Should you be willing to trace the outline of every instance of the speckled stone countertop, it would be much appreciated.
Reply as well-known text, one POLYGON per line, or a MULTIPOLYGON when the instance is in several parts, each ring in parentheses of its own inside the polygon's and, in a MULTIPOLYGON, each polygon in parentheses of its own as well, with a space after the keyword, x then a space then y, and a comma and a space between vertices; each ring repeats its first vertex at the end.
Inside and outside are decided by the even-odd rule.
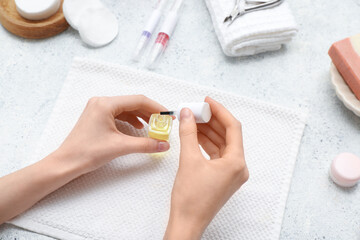
MULTIPOLYGON (((218 42, 204 1, 187 1, 176 32, 161 64, 156 72, 188 81, 217 88, 222 90, 292 108, 304 107, 309 109, 308 125, 305 131, 295 169, 285 212, 280 239, 298 240, 308 239, 360 240, 360 186, 349 189, 342 189, 333 184, 328 177, 328 171, 331 161, 338 153, 346 151, 352 152, 360 156, 360 119, 344 107, 336 97, 330 83, 329 69, 330 61, 327 51, 331 44, 336 41, 360 32, 360 0, 327 1, 323 0, 315 1, 288 1, 301 30, 294 40, 280 51, 243 58, 228 58, 223 54, 218 42)), ((21 163, 33 150, 43 130, 61 87, 69 70, 74 56, 93 58, 143 69, 143 63, 135 64, 130 61, 133 43, 137 39, 147 15, 146 9, 150 9, 152 1, 104 0, 117 15, 120 23, 120 32, 118 37, 111 45, 98 49, 87 48, 81 41, 77 32, 71 29, 55 37, 44 40, 27 40, 15 37, 0 26, 0 177, 18 169, 21 163)), ((0 239, 50 239, 9 225, 1 225, 0 230, 0 239)))

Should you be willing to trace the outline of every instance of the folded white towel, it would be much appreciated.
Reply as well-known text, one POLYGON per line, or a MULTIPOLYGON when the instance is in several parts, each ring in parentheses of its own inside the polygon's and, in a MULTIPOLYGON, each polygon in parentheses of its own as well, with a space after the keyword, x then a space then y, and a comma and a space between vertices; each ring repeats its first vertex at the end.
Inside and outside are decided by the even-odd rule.
POLYGON ((229 26, 223 22, 226 16, 228 16, 234 7, 235 3, 234 0, 205 0, 210 13, 217 36, 225 54, 231 57, 252 55, 264 52, 279 50, 282 45, 290 41, 296 34, 298 30, 295 20, 287 3, 285 2, 278 6, 273 8, 249 13, 239 17, 229 26))

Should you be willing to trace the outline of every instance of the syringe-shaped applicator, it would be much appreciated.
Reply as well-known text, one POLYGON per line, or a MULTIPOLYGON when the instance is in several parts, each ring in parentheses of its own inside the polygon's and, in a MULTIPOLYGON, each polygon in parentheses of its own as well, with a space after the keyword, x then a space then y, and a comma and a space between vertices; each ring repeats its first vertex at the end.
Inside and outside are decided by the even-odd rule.
POLYGON ((212 116, 211 109, 209 104, 205 102, 197 102, 193 103, 181 103, 178 107, 176 111, 174 111, 160 112, 160 115, 171 115, 176 116, 180 121, 180 113, 183 108, 188 108, 193 112, 195 119, 196 123, 205 123, 209 122, 212 116))
POLYGON ((133 59, 135 61, 139 61, 145 50, 150 40, 152 35, 160 21, 163 12, 165 7, 168 0, 159 0, 156 7, 152 13, 144 28, 134 52, 133 59))
POLYGON ((153 69, 157 66, 161 58, 161 57, 165 50, 169 40, 171 37, 173 33, 179 18, 179 13, 181 8, 183 4, 183 0, 175 0, 175 1, 169 12, 166 17, 161 27, 154 45, 151 52, 149 56, 148 62, 147 64, 148 68, 153 69))

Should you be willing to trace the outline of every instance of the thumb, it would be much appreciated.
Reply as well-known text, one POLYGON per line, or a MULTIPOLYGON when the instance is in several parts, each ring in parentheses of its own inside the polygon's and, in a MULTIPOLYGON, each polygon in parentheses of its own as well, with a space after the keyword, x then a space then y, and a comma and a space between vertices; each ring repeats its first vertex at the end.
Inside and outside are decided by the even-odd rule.
POLYGON ((163 141, 159 141, 151 138, 139 137, 128 136, 125 140, 124 145, 124 153, 122 154, 141 153, 149 153, 164 152, 170 149, 170 144, 167 142, 163 141))
POLYGON ((197 135, 197 127, 194 116, 190 109, 186 108, 185 108, 181 110, 180 117, 180 125, 179 130, 181 149, 181 159, 188 159, 199 153, 201 153, 200 150, 197 135))

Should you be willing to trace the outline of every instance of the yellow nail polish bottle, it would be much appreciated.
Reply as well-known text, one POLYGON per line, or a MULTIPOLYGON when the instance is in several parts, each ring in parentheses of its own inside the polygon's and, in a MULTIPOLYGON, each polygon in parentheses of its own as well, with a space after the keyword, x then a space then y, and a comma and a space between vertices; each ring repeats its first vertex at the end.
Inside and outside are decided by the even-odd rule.
POLYGON ((172 124, 173 122, 172 117, 168 115, 152 114, 150 118, 149 125, 149 131, 148 133, 151 138, 160 140, 167 141, 169 140, 169 136, 172 128, 172 124))

